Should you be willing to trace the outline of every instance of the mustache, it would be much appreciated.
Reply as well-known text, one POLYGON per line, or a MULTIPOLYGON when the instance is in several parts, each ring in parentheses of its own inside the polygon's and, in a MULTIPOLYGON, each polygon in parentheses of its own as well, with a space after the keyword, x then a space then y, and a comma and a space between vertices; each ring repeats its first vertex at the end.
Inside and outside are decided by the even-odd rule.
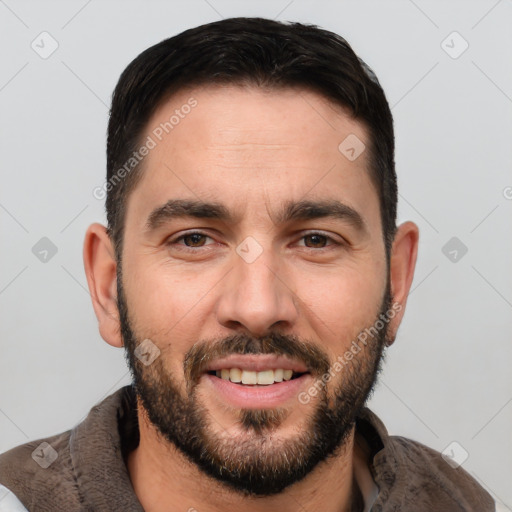
POLYGON ((329 359, 326 353, 312 343, 305 342, 292 335, 283 335, 279 333, 273 333, 259 338, 252 337, 245 334, 237 334, 214 342, 210 341, 198 342, 192 346, 186 354, 183 362, 185 379, 192 386, 198 383, 199 379, 209 363, 216 359, 235 354, 239 355, 254 354, 269 354, 285 356, 304 363, 312 375, 318 377, 328 372, 330 366, 329 359))

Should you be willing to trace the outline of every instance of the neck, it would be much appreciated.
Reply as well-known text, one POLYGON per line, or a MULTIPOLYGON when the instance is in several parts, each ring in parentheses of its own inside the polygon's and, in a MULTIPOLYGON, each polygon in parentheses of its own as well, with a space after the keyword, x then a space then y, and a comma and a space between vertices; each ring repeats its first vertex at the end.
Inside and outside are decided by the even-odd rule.
POLYGON ((173 504, 176 510, 196 510, 202 512, 226 512, 230 511, 261 512, 275 509, 281 512, 296 512, 298 508, 305 510, 320 510, 327 512, 351 511, 354 497, 353 488, 354 429, 336 455, 321 463, 306 477, 276 495, 268 497, 248 497, 236 492, 206 475, 193 464, 173 445, 163 440, 146 416, 140 404, 138 410, 140 442, 137 448, 128 455, 127 467, 135 494, 146 512, 169 512, 169 504, 173 504))

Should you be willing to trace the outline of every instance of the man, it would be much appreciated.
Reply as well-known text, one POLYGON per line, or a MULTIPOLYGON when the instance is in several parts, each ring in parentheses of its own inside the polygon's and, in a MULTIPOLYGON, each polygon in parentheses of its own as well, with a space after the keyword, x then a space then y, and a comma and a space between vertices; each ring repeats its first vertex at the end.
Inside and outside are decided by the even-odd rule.
POLYGON ((240 17, 201 26, 155 45, 138 56, 122 74, 114 92, 108 132, 106 185, 94 191, 97 198, 106 193, 108 229, 99 224, 90 225, 83 244, 85 269, 101 335, 111 346, 124 347, 134 382, 103 400, 73 430, 12 449, 0 457, 0 482, 20 511, 256 511, 277 509, 281 511, 492 511, 493 498, 461 468, 453 469, 438 453, 412 440, 389 436, 383 424, 365 405, 379 371, 385 348, 394 342, 414 275, 419 231, 411 221, 395 227, 397 196, 392 115, 377 78, 341 37, 316 27, 240 17))

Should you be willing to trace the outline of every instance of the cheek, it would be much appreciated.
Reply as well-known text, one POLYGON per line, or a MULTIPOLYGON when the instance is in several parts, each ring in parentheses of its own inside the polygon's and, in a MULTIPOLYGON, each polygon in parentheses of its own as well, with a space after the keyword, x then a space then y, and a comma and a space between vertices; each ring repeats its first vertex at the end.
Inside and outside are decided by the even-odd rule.
POLYGON ((181 319, 186 320, 187 315, 201 297, 201 291, 195 282, 187 282, 162 272, 147 274, 136 282, 135 294, 137 317, 149 327, 170 328, 181 319))
POLYGON ((201 306, 201 298, 205 296, 209 288, 205 279, 198 279, 197 274, 191 275, 183 275, 172 269, 146 261, 140 264, 131 273, 127 270, 125 275, 130 276, 130 282, 125 284, 129 298, 130 311, 137 328, 137 332, 148 337, 154 336, 161 343, 172 343, 177 350, 176 344, 182 339, 183 332, 187 332, 189 338, 193 335, 194 325, 198 328, 197 316, 201 306))
POLYGON ((340 348, 340 341, 347 344, 363 330, 374 322, 380 307, 384 291, 385 281, 380 270, 369 266, 359 267, 348 265, 342 268, 333 269, 329 272, 322 271, 313 279, 306 280, 302 277, 295 282, 300 283, 296 293, 307 307, 303 313, 314 326, 315 330, 323 340, 331 339, 332 348, 338 352, 340 348))

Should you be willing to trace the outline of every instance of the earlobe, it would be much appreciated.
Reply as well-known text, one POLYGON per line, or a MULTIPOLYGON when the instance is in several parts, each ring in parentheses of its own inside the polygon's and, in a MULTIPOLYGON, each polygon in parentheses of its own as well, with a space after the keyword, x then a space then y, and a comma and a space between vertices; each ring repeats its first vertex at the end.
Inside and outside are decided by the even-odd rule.
POLYGON ((390 339, 394 341, 399 326, 403 317, 408 296, 413 279, 417 256, 419 236, 419 230, 416 224, 409 221, 400 225, 397 230, 394 240, 390 257, 390 283, 392 299, 392 306, 398 311, 390 323, 389 335, 390 339))
POLYGON ((103 339, 112 346, 119 347, 123 346, 117 306, 117 278, 116 274, 117 266, 112 243, 104 226, 98 223, 93 223, 87 230, 84 241, 83 256, 86 276, 94 310, 98 320, 100 333, 103 339))

